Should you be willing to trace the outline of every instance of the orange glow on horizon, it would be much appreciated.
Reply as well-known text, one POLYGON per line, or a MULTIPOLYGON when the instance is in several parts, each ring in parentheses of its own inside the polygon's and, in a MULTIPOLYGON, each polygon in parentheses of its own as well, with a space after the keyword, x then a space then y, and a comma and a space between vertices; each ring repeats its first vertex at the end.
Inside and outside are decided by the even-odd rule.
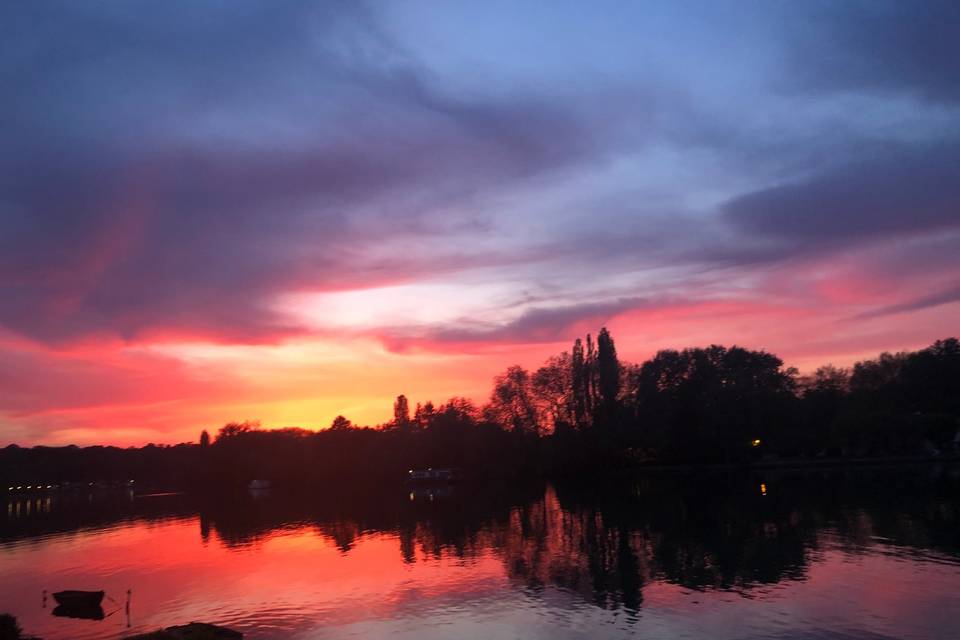
POLYGON ((661 349, 714 344, 735 344, 770 351, 805 373, 827 362, 844 367, 894 345, 896 350, 921 348, 933 340, 918 335, 944 337, 956 332, 946 315, 934 309, 847 325, 843 319, 782 302, 718 301, 633 310, 577 323, 552 342, 514 342, 498 336, 458 342, 413 338, 398 349, 394 338, 382 338, 374 332, 346 333, 338 340, 322 334, 269 344, 234 344, 205 342, 130 342, 87 340, 55 349, 7 336, 2 341, 14 353, 38 365, 7 387, 8 407, 0 416, 5 444, 111 444, 120 446, 195 442, 203 428, 213 433, 228 421, 259 420, 265 428, 298 427, 316 430, 326 428, 336 415, 345 415, 355 424, 373 426, 391 419, 394 398, 402 393, 414 404, 462 396, 482 405, 489 396, 492 377, 514 363, 535 370, 547 357, 569 349, 574 338, 607 324, 623 361, 641 362, 661 349))

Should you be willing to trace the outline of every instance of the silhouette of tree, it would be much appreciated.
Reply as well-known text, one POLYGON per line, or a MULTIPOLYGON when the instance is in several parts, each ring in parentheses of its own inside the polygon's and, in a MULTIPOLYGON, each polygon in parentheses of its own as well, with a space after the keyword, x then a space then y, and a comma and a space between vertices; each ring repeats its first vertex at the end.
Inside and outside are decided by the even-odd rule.
POLYGON ((577 337, 572 348, 571 367, 571 380, 573 397, 574 417, 575 426, 580 427, 586 425, 588 412, 588 368, 581 339, 577 337))
POLYGON ((573 386, 573 368, 570 353, 564 352, 558 356, 551 357, 533 374, 532 389, 537 407, 537 411, 543 421, 542 431, 554 431, 558 426, 573 427, 576 423, 576 413, 573 386))
POLYGON ((793 441, 784 450, 789 454, 824 455, 830 452, 836 453, 840 444, 833 435, 836 430, 836 424, 847 401, 850 389, 850 374, 849 370, 826 365, 817 369, 813 375, 799 381, 802 402, 800 412, 805 428, 792 430, 791 434, 785 434, 785 439, 793 441))
POLYGON ((811 380, 807 381, 804 385, 804 393, 826 393, 839 395, 843 395, 850 391, 850 372, 846 369, 834 367, 833 365, 825 365, 816 370, 811 380))
POLYGON ((334 419, 329 427, 330 431, 350 431, 353 427, 352 422, 348 419, 341 415, 337 415, 334 419))
POLYGON ((586 407, 586 414, 593 415, 597 406, 598 388, 597 356, 595 345, 589 332, 586 336, 586 358, 585 363, 586 385, 585 393, 586 407))
POLYGON ((0 640, 20 640, 22 637, 22 631, 15 617, 9 614, 0 614, 0 640))
POLYGON ((402 431, 409 431, 412 425, 410 417, 409 406, 406 396, 401 394, 396 399, 394 406, 394 419, 393 423, 394 427, 402 431))
POLYGON ((217 437, 217 442, 251 432, 256 431, 260 429, 260 423, 257 421, 245 421, 243 422, 234 422, 228 423, 219 429, 217 437))
POLYGON ((620 389, 621 377, 621 370, 613 340, 606 328, 602 328, 598 335, 597 342, 597 365, 599 385, 598 386, 602 404, 609 411, 615 406, 620 389))
POLYGON ((509 430, 524 433, 538 433, 538 423, 535 405, 533 398, 531 378, 528 372, 520 366, 511 366, 502 374, 495 378, 494 387, 488 407, 488 412, 494 422, 509 430))
POLYGON ((414 418, 414 422, 418 430, 424 430, 428 428, 434 417, 435 411, 434 404, 430 401, 428 401, 422 405, 417 402, 414 418))
POLYGON ((637 415, 652 431, 647 443, 673 459, 708 460, 720 455, 726 461, 743 459, 750 453, 755 441, 762 445, 768 437, 775 435, 772 428, 787 423, 795 385, 795 371, 783 368, 782 360, 771 354, 734 347, 730 348, 714 345, 705 349, 688 349, 681 352, 669 350, 658 352, 653 359, 643 364, 636 382, 638 386, 631 395, 638 402, 637 415))
POLYGON ((903 353, 892 354, 884 352, 875 360, 856 362, 850 381, 851 390, 855 392, 867 392, 882 391, 889 387, 894 386, 900 377, 901 371, 907 359, 907 354, 903 353))
POLYGON ((481 411, 468 399, 455 397, 436 407, 430 401, 418 405, 411 419, 407 397, 397 396, 393 421, 380 428, 356 427, 342 415, 334 419, 329 429, 317 432, 296 428, 265 430, 256 422, 230 422, 219 429, 213 443, 207 430, 201 433, 200 443, 123 449, 115 447, 6 447, 0 450, 0 481, 5 486, 107 482, 125 486, 130 479, 171 487, 245 486, 252 478, 272 480, 276 486, 301 486, 351 477, 354 482, 394 480, 416 466, 460 466, 485 479, 523 473, 581 473, 649 462, 742 463, 765 456, 937 455, 958 452, 960 421, 960 342, 950 337, 917 352, 890 354, 856 363, 851 372, 827 365, 804 379, 772 354, 733 346, 664 350, 640 365, 620 364, 610 332, 603 328, 596 339, 575 340, 572 351, 550 358, 532 374, 516 365, 495 378, 489 403, 481 411))
POLYGON ((909 355, 902 367, 899 383, 903 385, 906 398, 912 410, 927 413, 960 414, 960 342, 955 337, 943 340, 939 340, 929 347, 909 355))
POLYGON ((452 397, 445 403, 440 405, 432 415, 429 426, 432 432, 458 432, 462 434, 467 430, 477 425, 480 419, 477 407, 468 399, 460 397, 452 397))

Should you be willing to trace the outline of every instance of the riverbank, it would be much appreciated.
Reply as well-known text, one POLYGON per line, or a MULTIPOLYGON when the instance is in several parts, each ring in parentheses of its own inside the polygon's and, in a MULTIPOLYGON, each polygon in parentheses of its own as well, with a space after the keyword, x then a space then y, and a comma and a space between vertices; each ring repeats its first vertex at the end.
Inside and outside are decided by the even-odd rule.
MULTIPOLYGON (((173 626, 151 632, 127 637, 123 640, 243 640, 243 634, 229 628, 207 623, 192 622, 185 625, 173 626)), ((36 637, 25 635, 16 618, 9 614, 0 614, 0 640, 42 640, 36 637)))

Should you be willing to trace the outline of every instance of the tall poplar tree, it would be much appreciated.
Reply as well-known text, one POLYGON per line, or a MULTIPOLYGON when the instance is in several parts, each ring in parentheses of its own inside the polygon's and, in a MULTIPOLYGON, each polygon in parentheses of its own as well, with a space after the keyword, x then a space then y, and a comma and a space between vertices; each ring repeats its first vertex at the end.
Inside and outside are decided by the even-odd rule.
POLYGON ((576 338, 572 349, 571 362, 571 374, 575 425, 581 428, 585 423, 585 417, 587 412, 586 399, 586 367, 583 344, 580 338, 576 338))
POLYGON ((599 393, 602 405, 607 411, 615 406, 620 388, 620 364, 617 357, 614 342, 607 329, 603 327, 598 335, 597 342, 597 366, 599 393))

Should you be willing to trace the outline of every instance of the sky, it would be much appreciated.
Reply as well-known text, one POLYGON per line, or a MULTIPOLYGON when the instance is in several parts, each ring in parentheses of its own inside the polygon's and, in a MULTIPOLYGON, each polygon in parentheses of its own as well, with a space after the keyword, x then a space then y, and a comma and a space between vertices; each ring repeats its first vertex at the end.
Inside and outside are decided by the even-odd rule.
POLYGON ((230 420, 260 419, 264 426, 326 427, 338 413, 364 425, 386 421, 400 392, 415 402, 461 395, 483 402, 493 376, 512 363, 533 368, 583 334, 609 326, 622 359, 640 363, 660 349, 722 344, 769 350, 805 372, 827 363, 844 366, 886 350, 915 349, 960 332, 960 3, 945 1, 486 2, 66 1, 2 3, 0 19, 0 444, 131 444, 188 442, 230 420))

